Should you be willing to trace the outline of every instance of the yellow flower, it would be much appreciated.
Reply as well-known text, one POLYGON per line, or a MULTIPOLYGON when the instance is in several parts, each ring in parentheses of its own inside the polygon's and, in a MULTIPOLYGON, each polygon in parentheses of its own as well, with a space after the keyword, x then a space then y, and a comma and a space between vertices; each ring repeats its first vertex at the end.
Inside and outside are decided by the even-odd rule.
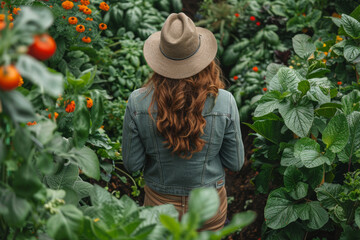
POLYGON ((293 69, 293 66, 290 65, 289 68, 292 69, 293 69))
POLYGON ((94 221, 94 222, 98 222, 100 219, 99 218, 95 218, 94 221))
POLYGON ((324 52, 325 56, 329 55, 328 54, 328 52, 324 52))
POLYGON ((324 42, 323 47, 326 47, 326 44, 324 42))

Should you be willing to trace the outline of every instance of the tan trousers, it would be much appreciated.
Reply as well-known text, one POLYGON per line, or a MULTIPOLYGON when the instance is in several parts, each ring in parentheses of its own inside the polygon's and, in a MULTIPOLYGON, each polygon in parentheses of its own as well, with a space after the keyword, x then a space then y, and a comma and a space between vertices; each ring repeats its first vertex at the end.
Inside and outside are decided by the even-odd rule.
MULTIPOLYGON (((153 190, 147 186, 144 187, 145 193, 144 206, 154 206, 166 204, 172 204, 176 209, 179 213, 179 221, 182 217, 188 210, 188 196, 180 196, 164 194, 158 193, 153 190)), ((199 231, 216 231, 222 229, 226 220, 227 212, 227 196, 225 186, 217 189, 220 200, 220 205, 217 214, 206 222, 199 231)))

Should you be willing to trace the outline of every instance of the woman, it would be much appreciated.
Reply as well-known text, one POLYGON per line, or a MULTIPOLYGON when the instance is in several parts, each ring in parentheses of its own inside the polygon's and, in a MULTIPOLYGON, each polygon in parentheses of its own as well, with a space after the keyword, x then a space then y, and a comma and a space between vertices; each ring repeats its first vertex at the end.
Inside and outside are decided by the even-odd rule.
POLYGON ((149 66, 153 69, 154 73, 144 87, 135 91, 130 95, 124 119, 122 152, 125 168, 131 172, 143 169, 145 182, 145 206, 153 206, 169 203, 173 204, 179 213, 179 219, 187 210, 187 197, 192 189, 203 187, 213 187, 217 189, 220 199, 220 205, 217 215, 205 223, 202 230, 218 230, 222 228, 226 219, 227 203, 224 167, 234 171, 239 171, 244 163, 244 152, 240 129, 238 110, 233 96, 228 92, 221 89, 225 87, 220 78, 220 70, 214 60, 217 50, 217 43, 213 34, 208 30, 198 27, 183 13, 170 15, 165 22, 161 31, 153 34, 147 39, 144 45, 144 56, 149 66))

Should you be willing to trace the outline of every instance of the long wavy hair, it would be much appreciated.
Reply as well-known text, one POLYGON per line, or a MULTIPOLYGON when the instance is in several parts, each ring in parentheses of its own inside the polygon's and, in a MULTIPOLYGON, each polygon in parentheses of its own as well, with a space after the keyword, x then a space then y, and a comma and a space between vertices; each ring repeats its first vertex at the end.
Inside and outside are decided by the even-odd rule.
POLYGON ((188 78, 182 79, 170 79, 155 73, 152 75, 144 86, 147 87, 153 87, 154 91, 151 103, 148 109, 148 112, 152 119, 151 111, 154 107, 155 101, 157 105, 157 116, 156 123, 157 129, 165 139, 164 143, 168 149, 172 149, 172 153, 176 154, 182 158, 190 159, 194 153, 201 151, 205 144, 205 140, 200 138, 204 133, 206 121, 202 114, 206 99, 210 95, 216 98, 218 94, 218 90, 224 88, 225 86, 221 79, 221 69, 214 60, 203 70, 197 74, 188 78))

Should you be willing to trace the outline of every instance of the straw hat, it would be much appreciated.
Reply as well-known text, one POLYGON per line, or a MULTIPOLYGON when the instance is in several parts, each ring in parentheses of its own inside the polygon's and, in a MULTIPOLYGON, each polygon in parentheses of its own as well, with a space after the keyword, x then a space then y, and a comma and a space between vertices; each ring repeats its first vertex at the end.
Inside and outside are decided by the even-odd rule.
POLYGON ((174 13, 169 15, 163 26, 161 31, 153 33, 145 42, 143 50, 145 59, 150 67, 157 73, 168 78, 177 79, 183 79, 195 75, 208 66, 215 57, 217 52, 217 42, 213 34, 208 30, 200 27, 196 27, 192 20, 183 13, 176 14, 174 13))

